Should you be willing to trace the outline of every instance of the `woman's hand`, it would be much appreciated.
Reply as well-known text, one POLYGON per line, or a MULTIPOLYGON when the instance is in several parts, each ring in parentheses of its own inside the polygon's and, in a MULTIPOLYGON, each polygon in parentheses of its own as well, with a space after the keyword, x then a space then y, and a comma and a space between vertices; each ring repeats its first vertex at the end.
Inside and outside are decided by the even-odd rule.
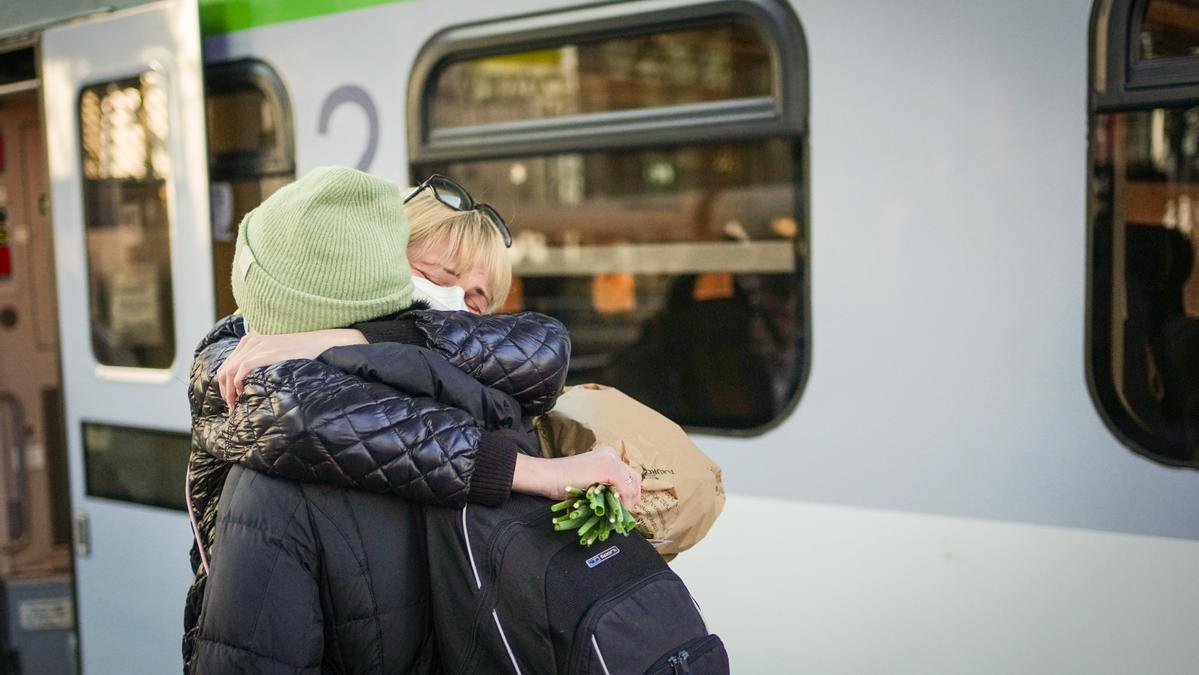
POLYGON ((218 370, 216 377, 221 394, 228 407, 232 409, 241 393, 245 377, 254 369, 293 359, 313 359, 328 349, 334 347, 368 343, 361 332, 351 329, 333 329, 302 333, 271 335, 261 335, 251 332, 241 339, 235 349, 226 359, 218 370))
POLYGON ((610 446, 600 446, 588 452, 568 457, 547 459, 518 454, 512 489, 516 492, 543 496, 557 500, 566 499, 566 486, 584 489, 595 483, 609 484, 617 491, 626 507, 631 508, 639 502, 641 493, 641 475, 623 462, 615 449, 610 446))

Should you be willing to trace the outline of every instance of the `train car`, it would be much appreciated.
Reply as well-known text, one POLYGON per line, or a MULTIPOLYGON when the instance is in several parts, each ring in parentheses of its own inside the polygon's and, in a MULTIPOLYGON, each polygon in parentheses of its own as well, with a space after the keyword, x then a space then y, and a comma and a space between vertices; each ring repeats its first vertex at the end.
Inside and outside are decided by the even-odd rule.
POLYGON ((5 658, 19 672, 74 672, 73 649, 85 674, 177 672, 191 533, 182 499, 189 426, 186 384, 193 346, 217 318, 235 309, 227 279, 239 218, 278 187, 318 165, 351 165, 408 185, 435 171, 453 176, 506 215, 514 229, 514 290, 506 308, 540 310, 565 320, 574 341, 571 381, 612 383, 680 422, 722 467, 728 504, 709 537, 674 561, 741 673, 1192 673, 1199 658, 1193 622, 1199 609, 1199 337, 1199 1, 1179 0, 838 2, 831 0, 638 0, 629 2, 314 0, 11 1, 0 9, 0 487, 5 658), (40 652, 27 645, 53 634, 63 639, 40 652), (26 593, 32 582, 51 584, 44 598, 26 593))

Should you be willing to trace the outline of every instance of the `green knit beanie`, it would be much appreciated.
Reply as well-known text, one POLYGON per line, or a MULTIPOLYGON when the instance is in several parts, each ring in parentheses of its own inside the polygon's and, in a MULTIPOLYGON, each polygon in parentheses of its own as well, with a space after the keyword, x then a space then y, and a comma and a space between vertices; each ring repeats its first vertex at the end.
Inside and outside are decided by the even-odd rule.
POLYGON ((395 183, 352 169, 340 167, 320 167, 274 193, 248 214, 240 224, 233 263, 232 292, 249 327, 262 334, 276 334, 342 327, 403 310, 411 303, 412 283, 407 257, 409 229, 403 210, 403 194, 395 183))

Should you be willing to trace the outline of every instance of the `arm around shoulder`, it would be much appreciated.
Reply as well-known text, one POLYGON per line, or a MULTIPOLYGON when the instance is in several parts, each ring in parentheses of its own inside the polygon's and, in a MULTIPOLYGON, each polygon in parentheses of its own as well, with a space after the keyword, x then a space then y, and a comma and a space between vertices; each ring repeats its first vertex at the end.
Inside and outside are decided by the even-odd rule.
POLYGON ((264 473, 306 482, 323 483, 395 495, 424 503, 455 506, 466 502, 497 503, 507 497, 518 445, 502 430, 487 431, 467 413, 420 397, 412 397, 387 386, 362 380, 318 361, 291 361, 252 374, 246 381, 243 394, 221 434, 225 458, 264 473))

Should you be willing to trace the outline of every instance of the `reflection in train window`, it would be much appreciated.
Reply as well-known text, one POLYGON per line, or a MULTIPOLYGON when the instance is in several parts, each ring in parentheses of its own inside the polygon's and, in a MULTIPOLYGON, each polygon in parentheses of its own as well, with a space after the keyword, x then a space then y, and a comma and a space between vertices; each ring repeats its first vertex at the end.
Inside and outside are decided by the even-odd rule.
POLYGON ((1144 4, 1139 41, 1140 58, 1144 60, 1173 57, 1187 56, 1199 54, 1199 0, 1153 0, 1144 4))
POLYGON ((168 93, 163 74, 151 71, 136 77, 83 88, 79 102, 83 170, 82 175, 92 344, 95 357, 101 364, 161 369, 171 366, 175 352, 170 253, 170 226, 167 202, 170 163, 166 141, 168 133, 168 93))
POLYGON ((435 129, 558 116, 737 99, 772 95, 770 54, 763 37, 751 25, 731 23, 719 26, 663 31, 644 35, 562 45, 551 48, 470 59, 451 64, 439 76, 431 103, 430 124, 435 129))
POLYGON ((422 170, 454 176, 505 214, 514 227, 514 276, 521 279, 507 309, 540 311, 560 318, 570 327, 572 339, 572 382, 604 382, 647 402, 677 421, 694 426, 737 428, 765 424, 793 397, 800 367, 802 291, 796 265, 798 152, 790 141, 706 145, 645 151, 599 152, 425 166, 422 170))
MULTIPOLYGON (((596 39, 574 24, 559 44, 491 46, 489 54, 455 53, 451 45, 413 93, 432 92, 433 100, 417 123, 412 180, 437 172, 451 176, 502 212, 513 228, 514 286, 505 310, 536 310, 562 319, 570 329, 573 347, 569 383, 598 382, 615 386, 690 428, 727 432, 759 431, 784 416, 796 400, 806 367, 807 320, 804 134, 778 121, 780 86, 803 86, 802 75, 780 75, 771 34, 747 17, 687 21, 685 28, 664 28, 660 22, 632 25, 619 36, 596 39), (751 110, 752 120, 723 114, 751 110)), ((803 43, 796 23, 790 45, 803 43)))
POLYGON ((1088 299, 1088 379, 1099 410, 1112 429, 1132 449, 1164 463, 1199 465, 1199 162, 1199 59, 1169 58, 1143 63, 1139 61, 1161 57, 1190 57, 1199 47, 1199 0, 1135 0, 1097 5, 1095 25, 1108 31, 1091 37, 1097 52, 1092 60, 1090 122, 1090 285, 1088 299))
POLYGON ((292 181, 295 175, 292 121, 286 93, 275 72, 261 61, 244 60, 210 65, 205 72, 209 161, 215 306, 217 318, 231 314, 236 308, 230 282, 234 245, 238 226, 244 215, 281 187, 292 181))
POLYGON ((1093 281, 1108 301, 1106 308, 1096 304, 1094 320, 1107 329, 1095 337, 1109 346, 1105 379, 1109 379, 1129 422, 1156 454, 1179 460, 1191 460, 1199 446, 1199 267, 1195 261, 1199 240, 1199 108, 1158 109, 1096 116, 1092 141, 1094 195, 1096 199, 1095 254, 1107 273, 1093 281))

